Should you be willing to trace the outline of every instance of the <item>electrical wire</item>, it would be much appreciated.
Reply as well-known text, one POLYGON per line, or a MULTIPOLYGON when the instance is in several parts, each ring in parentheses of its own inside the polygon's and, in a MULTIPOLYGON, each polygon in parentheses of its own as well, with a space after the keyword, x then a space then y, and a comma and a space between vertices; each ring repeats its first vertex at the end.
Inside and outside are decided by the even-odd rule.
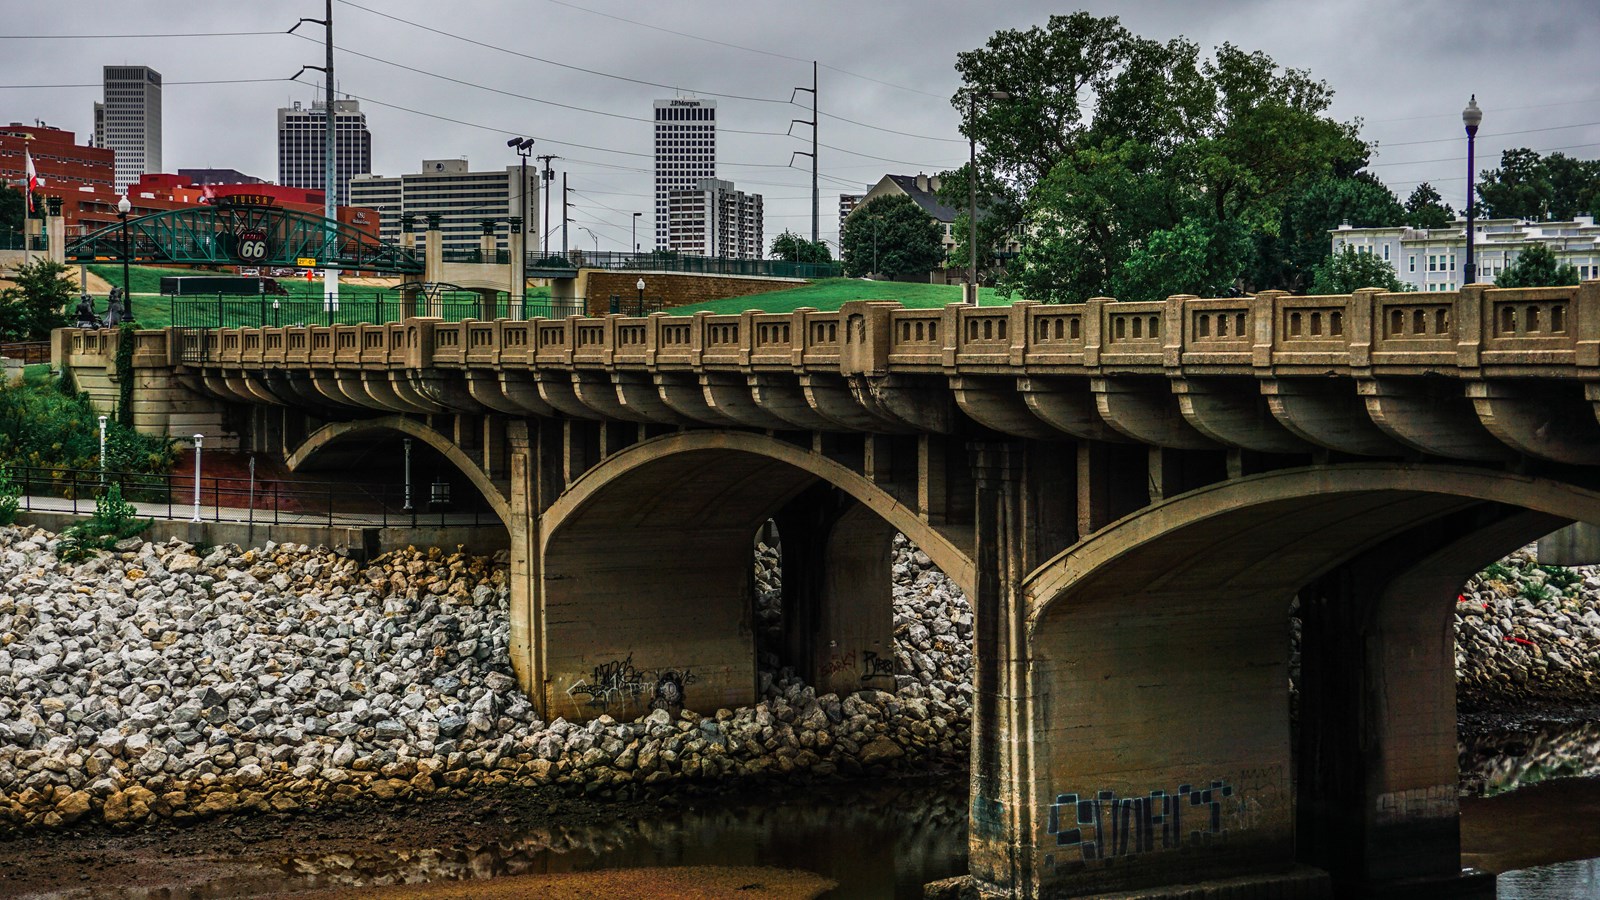
POLYGON ((963 138, 951 138, 917 134, 874 125, 818 110, 818 114, 823 117, 878 131, 912 138, 952 143, 967 143, 963 138))
MULTIPOLYGON (((361 52, 335 43, 336 51, 352 56, 466 87, 564 109, 608 117, 653 124, 655 119, 612 112, 553 101, 456 78, 432 71, 418 68, 361 52)), ((718 127, 718 132, 764 136, 787 136, 784 132, 744 130, 718 127)), ((305 35, 294 35, 320 45, 324 41, 305 35)))
POLYGON ((0 40, 78 40, 111 39, 119 40, 149 38, 205 37, 209 38, 224 37, 276 35, 286 33, 282 31, 243 31, 239 32, 152 33, 122 34, 70 34, 0 35, 0 40))
MULTIPOLYGON (((676 91, 685 90, 679 86, 654 82, 563 63, 480 41, 390 14, 346 0, 337 0, 342 4, 384 18, 414 27, 431 33, 461 41, 469 44, 569 70, 641 85, 676 91)), ((789 105, 789 100, 700 90, 695 90, 691 93, 714 97, 754 102, 789 105)))
MULTIPOLYGON (((164 86, 235 84, 281 82, 292 81, 293 79, 281 77, 273 78, 197 80, 164 81, 164 86)), ((101 82, 89 83, 31 84, 0 84, 0 89, 46 89, 69 88, 100 88, 104 86, 101 82)))
MULTIPOLYGON (((1512 131, 1477 135, 1478 140, 1559 130, 1600 126, 1600 122, 1591 122, 1512 131)), ((1454 142, 1463 141, 1463 136, 1453 136, 1455 137, 1402 142, 1377 142, 1380 151, 1384 148, 1454 142)))

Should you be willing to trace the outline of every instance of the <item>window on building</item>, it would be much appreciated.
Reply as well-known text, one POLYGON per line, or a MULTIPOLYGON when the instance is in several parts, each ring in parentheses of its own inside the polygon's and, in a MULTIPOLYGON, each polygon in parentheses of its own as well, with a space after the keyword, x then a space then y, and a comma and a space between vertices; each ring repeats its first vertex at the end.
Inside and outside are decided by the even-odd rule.
POLYGON ((1414 254, 1409 255, 1408 271, 1413 273, 1416 272, 1416 255, 1414 254))

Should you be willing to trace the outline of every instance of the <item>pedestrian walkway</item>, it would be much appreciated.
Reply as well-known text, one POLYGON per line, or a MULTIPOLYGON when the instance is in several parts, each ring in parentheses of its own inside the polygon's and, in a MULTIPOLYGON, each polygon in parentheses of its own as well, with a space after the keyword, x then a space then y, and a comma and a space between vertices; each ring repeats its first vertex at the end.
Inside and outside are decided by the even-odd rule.
MULTIPOLYGON (((335 511, 311 512, 224 506, 175 502, 169 503, 133 502, 139 518, 263 525, 290 525, 332 527, 386 527, 499 525, 497 517, 492 511, 432 512, 418 510, 414 513, 398 510, 379 513, 346 513, 335 511)), ((18 497, 19 509, 26 512, 63 513, 87 517, 95 512, 95 501, 93 497, 72 498, 32 495, 18 497)))

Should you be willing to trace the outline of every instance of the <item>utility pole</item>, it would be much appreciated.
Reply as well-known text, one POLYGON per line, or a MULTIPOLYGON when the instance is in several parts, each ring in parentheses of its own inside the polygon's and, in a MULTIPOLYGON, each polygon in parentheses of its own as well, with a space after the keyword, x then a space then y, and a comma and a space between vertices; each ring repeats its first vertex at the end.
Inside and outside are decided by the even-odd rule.
POLYGON ((562 255, 565 259, 568 254, 568 188, 567 179, 568 173, 564 171, 563 176, 562 211, 562 255))
POLYGON ((292 33, 301 24, 308 22, 325 25, 325 66, 303 66, 291 81, 307 70, 321 71, 325 77, 324 210, 323 243, 321 253, 325 276, 325 309, 337 309, 338 283, 338 271, 326 265, 337 247, 335 222, 337 213, 336 168, 336 134, 334 60, 333 0, 326 0, 324 20, 302 18, 288 31, 292 33))
POLYGON ((811 239, 813 244, 819 243, 819 209, 820 211, 818 176, 818 99, 817 62, 813 61, 813 83, 811 87, 795 87, 790 95, 793 103, 794 94, 802 91, 811 93, 813 97, 812 118, 809 120, 791 119, 791 131, 793 124, 808 124, 812 129, 812 148, 810 152, 792 151, 790 162, 791 166, 795 155, 810 156, 812 164, 812 218, 811 239))
POLYGON ((550 165, 551 161, 562 157, 547 154, 536 157, 543 162, 543 168, 541 174, 543 181, 544 205, 544 217, 541 223, 542 243, 542 256, 548 257, 548 244, 549 228, 548 224, 550 203, 549 197, 551 184, 554 172, 550 165))

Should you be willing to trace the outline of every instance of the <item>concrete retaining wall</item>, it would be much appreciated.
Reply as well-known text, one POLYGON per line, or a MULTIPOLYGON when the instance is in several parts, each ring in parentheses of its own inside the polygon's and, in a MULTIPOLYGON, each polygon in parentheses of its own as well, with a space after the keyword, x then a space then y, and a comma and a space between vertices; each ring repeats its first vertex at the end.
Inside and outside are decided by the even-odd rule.
POLYGON ((670 308, 713 300, 751 295, 789 289, 809 283, 804 279, 758 278, 725 275, 652 272, 621 272, 602 270, 583 270, 579 279, 584 285, 583 296, 587 297, 589 316, 603 316, 610 312, 610 296, 618 295, 622 313, 632 314, 637 311, 638 295, 637 283, 642 276, 646 283, 645 298, 652 303, 659 302, 661 308, 670 308))
MULTIPOLYGON (((509 547, 508 532, 500 525, 462 525, 403 527, 369 527, 273 524, 265 523, 209 522, 197 523, 176 519, 156 519, 144 536, 151 540, 161 541, 174 537, 192 543, 213 545, 231 543, 246 547, 257 547, 269 542, 325 546, 363 560, 410 545, 451 550, 459 546, 472 553, 486 555, 509 547)), ((74 516, 68 512, 21 512, 18 521, 58 532, 86 520, 88 515, 74 516)))

